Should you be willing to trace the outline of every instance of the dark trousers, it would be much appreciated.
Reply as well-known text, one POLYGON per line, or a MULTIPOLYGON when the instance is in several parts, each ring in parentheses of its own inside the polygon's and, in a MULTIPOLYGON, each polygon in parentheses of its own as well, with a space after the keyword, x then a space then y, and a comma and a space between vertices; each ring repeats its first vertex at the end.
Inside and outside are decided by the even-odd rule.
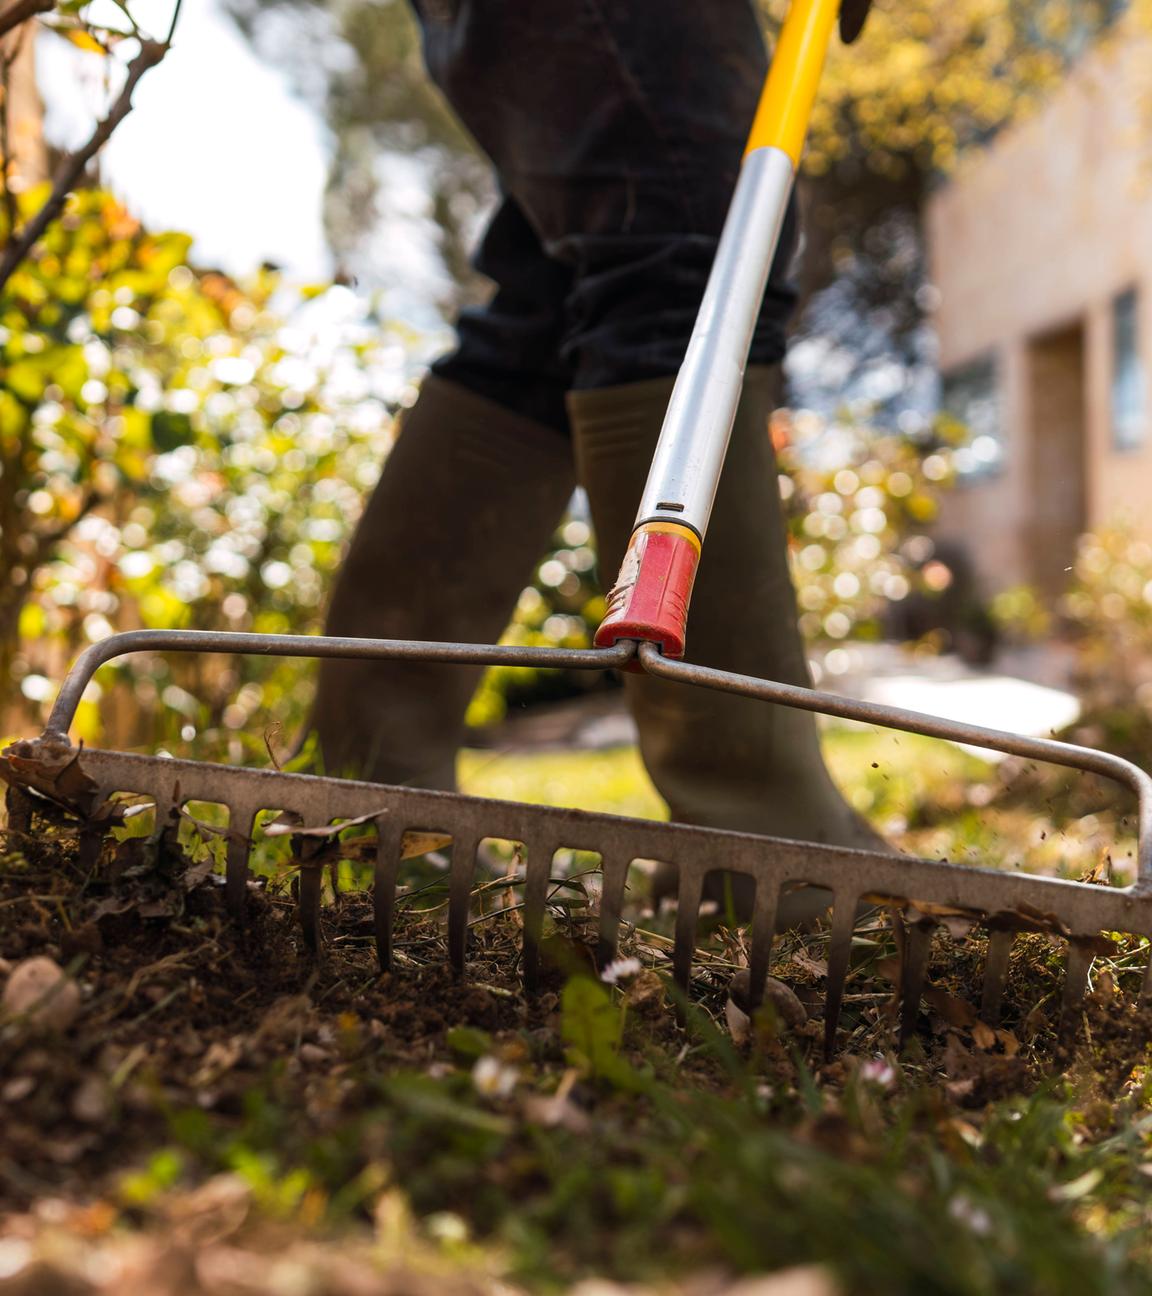
MULTIPOLYGON (((766 51, 750 0, 411 0, 421 21, 428 71, 495 169, 502 199, 475 258, 475 266, 497 286, 490 304, 460 315, 457 349, 434 365, 435 372, 536 421, 567 431, 564 393, 674 375, 681 363, 717 244, 766 68, 766 51)), ((754 365, 780 360, 794 295, 785 274, 796 243, 794 216, 789 216, 749 358, 754 365)))

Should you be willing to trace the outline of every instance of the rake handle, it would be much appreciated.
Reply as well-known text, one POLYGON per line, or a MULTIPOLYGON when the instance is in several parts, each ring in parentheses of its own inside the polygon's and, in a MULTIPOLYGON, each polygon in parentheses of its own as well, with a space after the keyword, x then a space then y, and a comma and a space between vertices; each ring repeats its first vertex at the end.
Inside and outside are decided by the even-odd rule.
POLYGON ((624 560, 594 641, 602 648, 626 641, 654 643, 670 658, 683 656, 692 587, 741 394, 745 367, 770 270, 775 257, 825 57, 840 8, 840 0, 793 0, 781 32, 750 132, 745 157, 683 364, 678 374, 624 560))

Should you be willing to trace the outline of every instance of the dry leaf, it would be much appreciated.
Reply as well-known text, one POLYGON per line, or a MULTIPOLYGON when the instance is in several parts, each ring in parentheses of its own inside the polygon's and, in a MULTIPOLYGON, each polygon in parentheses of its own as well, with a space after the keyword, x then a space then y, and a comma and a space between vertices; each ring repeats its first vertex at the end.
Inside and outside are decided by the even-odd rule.
POLYGON ((728 996, 725 1005, 725 1020, 734 1044, 741 1045, 747 1043, 751 1035, 751 1018, 728 996))
POLYGON ((965 1001, 938 987, 930 986, 925 989, 923 995, 925 1001, 949 1027, 970 1028, 978 1021, 976 1010, 965 1001))
POLYGON ((979 1048, 986 1051, 993 1049, 997 1042, 997 1035, 994 1030, 978 1019, 971 1027, 971 1032, 974 1043, 979 1048))
POLYGON ((1019 1039, 1009 1030, 999 1029, 995 1031, 997 1041, 1001 1044, 1006 1057, 1014 1057, 1019 1053, 1021 1046, 1019 1039))
POLYGON ((38 738, 34 740, 23 740, 13 743, 0 754, 0 779, 19 789, 30 788, 65 809, 86 817, 95 809, 99 786, 81 768, 82 745, 74 748, 67 740, 38 738))
POLYGON ((431 852, 443 849, 451 845, 452 841, 451 836, 437 833, 414 831, 404 832, 401 843, 401 860, 409 860, 431 852))
POLYGON ((828 969, 826 961, 813 958, 802 949, 797 949, 790 959, 797 967, 818 979, 826 978, 828 969))
POLYGON ((383 817, 387 812, 386 807, 376 811, 328 825, 306 826, 294 822, 297 817, 289 812, 266 824, 263 829, 264 834, 271 837, 288 836, 297 836, 315 838, 332 838, 344 830, 383 817))

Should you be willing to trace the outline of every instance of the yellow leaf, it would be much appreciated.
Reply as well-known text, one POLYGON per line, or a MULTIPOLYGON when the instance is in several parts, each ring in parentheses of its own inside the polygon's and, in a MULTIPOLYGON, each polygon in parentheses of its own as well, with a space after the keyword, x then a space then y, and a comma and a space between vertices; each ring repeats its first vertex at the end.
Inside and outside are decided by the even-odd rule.
POLYGON ((88 32, 81 29, 69 29, 61 33, 72 43, 83 50, 107 56, 108 52, 106 48, 88 32))

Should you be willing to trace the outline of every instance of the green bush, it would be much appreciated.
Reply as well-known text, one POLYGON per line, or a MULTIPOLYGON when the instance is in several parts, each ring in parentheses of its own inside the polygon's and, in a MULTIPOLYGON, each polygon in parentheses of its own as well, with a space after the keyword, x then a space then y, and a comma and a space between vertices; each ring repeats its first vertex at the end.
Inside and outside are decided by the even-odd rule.
MULTIPOLYGON (((106 192, 79 193, 10 282, 0 308, 0 557, 0 676, 16 686, 5 689, 2 728, 17 733, 35 726, 67 660, 88 643, 117 630, 141 627, 305 632, 318 630, 326 587, 388 444, 411 341, 373 319, 341 324, 331 310, 314 324, 308 314, 324 308, 288 291, 269 273, 243 285, 190 265, 187 235, 147 232, 106 192)), ((123 745, 187 745, 236 759, 264 747, 255 716, 270 709, 289 727, 301 722, 308 699, 307 671, 284 659, 135 657, 105 673, 82 708, 77 732, 123 745)))
POLYGON ((771 428, 782 472, 780 484, 787 514, 802 633, 809 643, 830 646, 850 638, 880 638, 887 609, 917 592, 930 598, 940 591, 942 577, 927 560, 933 549, 926 535, 938 512, 940 494, 955 476, 949 445, 933 431, 918 437, 865 425, 829 424, 808 412, 779 410, 771 428))
POLYGON ((1072 585, 1059 607, 1076 640, 1077 660, 1074 684, 1083 704, 1082 716, 1071 736, 1146 764, 1152 740, 1152 545, 1126 528, 1118 527, 1082 536, 1074 565, 1072 585))

